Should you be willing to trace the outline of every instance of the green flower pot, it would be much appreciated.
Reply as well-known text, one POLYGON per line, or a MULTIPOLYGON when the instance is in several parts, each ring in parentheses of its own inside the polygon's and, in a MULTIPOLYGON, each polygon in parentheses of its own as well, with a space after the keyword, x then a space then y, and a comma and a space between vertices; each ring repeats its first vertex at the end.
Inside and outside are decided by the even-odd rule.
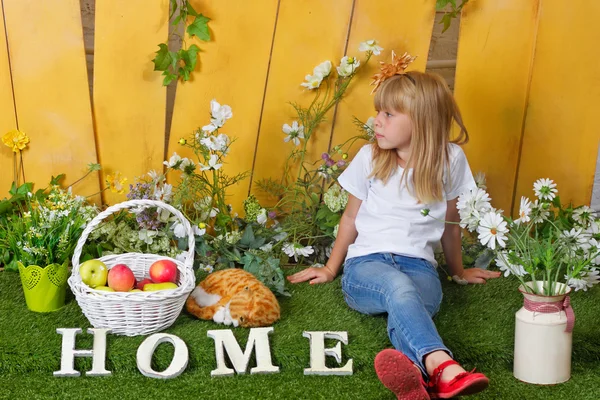
POLYGON ((51 312, 59 309, 64 305, 67 285, 68 273, 68 259, 63 265, 52 264, 43 268, 33 265, 26 267, 18 261, 18 266, 26 303, 29 310, 36 312, 51 312))

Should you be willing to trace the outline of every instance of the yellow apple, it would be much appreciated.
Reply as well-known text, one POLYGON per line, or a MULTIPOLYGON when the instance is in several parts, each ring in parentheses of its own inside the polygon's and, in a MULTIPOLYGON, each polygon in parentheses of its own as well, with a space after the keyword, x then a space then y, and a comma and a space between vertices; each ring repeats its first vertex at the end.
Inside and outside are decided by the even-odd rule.
POLYGON ((79 273, 83 282, 84 283, 92 288, 95 288, 99 286, 105 286, 107 282, 108 270, 106 264, 99 260, 95 259, 91 259, 84 262, 80 264, 79 269, 79 273))
POLYGON ((115 290, 107 286, 98 286, 93 289, 97 290, 111 292, 115 292, 115 290))
POLYGON ((163 290, 174 289, 178 288, 178 285, 174 283, 170 282, 165 282, 161 283, 149 283, 145 285, 144 286, 143 291, 156 291, 163 290))

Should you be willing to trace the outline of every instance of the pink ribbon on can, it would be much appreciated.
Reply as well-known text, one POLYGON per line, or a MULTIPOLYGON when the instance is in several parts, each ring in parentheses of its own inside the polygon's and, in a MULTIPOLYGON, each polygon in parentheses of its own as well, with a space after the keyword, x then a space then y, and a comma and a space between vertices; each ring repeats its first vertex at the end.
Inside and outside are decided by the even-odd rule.
POLYGON ((546 313, 552 313, 559 312, 564 310, 567 318, 567 324, 564 332, 572 332, 574 326, 575 320, 575 316, 572 308, 570 302, 570 297, 566 296, 563 301, 553 302, 543 302, 533 301, 526 298, 524 300, 524 308, 529 311, 533 312, 546 313))

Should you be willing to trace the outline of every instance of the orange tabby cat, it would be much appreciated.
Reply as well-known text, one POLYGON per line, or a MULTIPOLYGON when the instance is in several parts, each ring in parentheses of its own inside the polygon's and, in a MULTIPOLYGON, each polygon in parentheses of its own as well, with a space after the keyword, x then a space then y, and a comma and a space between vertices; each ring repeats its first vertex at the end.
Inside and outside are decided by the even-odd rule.
POLYGON ((280 308, 277 300, 271 291, 255 277, 250 273, 238 268, 231 268, 211 273, 197 286, 186 301, 186 310, 200 319, 210 320, 227 325, 249 327, 270 326, 280 318, 280 308))

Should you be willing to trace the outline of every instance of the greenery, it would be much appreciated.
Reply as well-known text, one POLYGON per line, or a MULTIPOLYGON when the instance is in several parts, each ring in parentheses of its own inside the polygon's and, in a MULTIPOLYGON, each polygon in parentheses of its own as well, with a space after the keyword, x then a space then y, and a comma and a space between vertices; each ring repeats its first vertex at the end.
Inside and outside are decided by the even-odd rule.
POLYGON ((302 85, 312 92, 313 99, 307 107, 295 102, 290 103, 295 111, 297 119, 290 124, 284 124, 282 130, 288 136, 283 140, 291 144, 291 150, 285 162, 282 177, 262 179, 256 182, 258 189, 276 199, 276 203, 269 209, 281 220, 281 229, 288 236, 282 248, 283 253, 295 260, 324 263, 335 239, 339 222, 347 201, 347 194, 335 181, 348 164, 348 150, 357 140, 372 140, 372 128, 356 119, 360 130, 359 134, 336 146, 332 150, 322 154, 321 159, 313 162, 307 159, 307 149, 320 124, 326 120, 326 114, 343 99, 350 84, 355 77, 374 54, 378 55, 382 49, 374 39, 362 43, 358 49, 365 52, 365 58, 362 62, 356 57, 344 56, 336 68, 337 74, 332 74, 332 62, 326 61, 317 65, 302 85))
POLYGON ((444 25, 442 33, 446 31, 450 27, 452 20, 458 17, 464 6, 470 0, 461 0, 461 2, 457 7, 456 0, 436 0, 436 11, 443 11, 446 7, 446 6, 450 5, 451 9, 445 12, 440 23, 444 25))
POLYGON ((534 202, 523 196, 520 201, 519 218, 515 219, 501 215, 504 211, 493 209, 489 195, 481 187, 459 196, 457 206, 460 216, 460 225, 470 232, 477 232, 477 238, 485 249, 484 257, 487 265, 495 256, 495 262, 506 275, 515 275, 521 282, 524 290, 544 295, 553 295, 564 292, 566 287, 562 287, 557 283, 565 283, 576 290, 585 290, 600 282, 600 220, 596 219, 593 210, 586 206, 562 205, 557 193, 556 185, 551 179, 538 179, 533 186, 537 198, 534 202), (540 287, 527 285, 528 281, 541 283, 540 287))
MULTIPOLYGON (((84 371, 91 369, 91 358, 75 358, 75 368, 83 373, 79 378, 55 378, 51 373, 60 369, 61 336, 55 330, 61 327, 80 327, 85 331, 77 337, 77 349, 91 349, 92 336, 85 332, 90 325, 73 298, 68 298, 66 306, 56 312, 43 314, 30 312, 26 309, 18 274, 0 273, 0 313, 9 317, 0 319, 0 383, 3 388, 0 398, 15 399, 43 399, 50 398, 77 399, 137 398, 162 399, 166 397, 220 399, 244 398, 251 399, 390 399, 394 396, 377 380, 372 361, 380 349, 392 347, 387 337, 385 317, 380 316, 366 316, 350 310, 344 303, 339 278, 332 283, 321 285, 301 284, 290 286, 291 298, 280 298, 282 319, 275 324, 270 339, 273 364, 280 367, 280 373, 268 375, 238 375, 227 378, 211 378, 210 373, 216 366, 213 340, 206 336, 207 330, 224 328, 211 322, 195 319, 184 311, 172 326, 165 331, 181 338, 189 348, 189 365, 179 377, 168 380, 150 379, 141 375, 136 366, 136 350, 145 338, 108 335, 106 365, 113 375, 107 377, 86 377, 84 371), (342 346, 342 361, 353 358, 353 376, 303 376, 303 369, 309 367, 310 360, 308 340, 302 337, 302 332, 309 330, 348 331, 349 343, 342 346)), ((596 287, 589 293, 574 292, 572 298, 577 320, 573 334, 573 363, 572 378, 564 384, 543 386, 521 383, 512 376, 512 366, 514 339, 514 314, 522 306, 522 296, 516 290, 517 279, 512 276, 488 281, 486 285, 464 286, 443 282, 444 298, 440 312, 435 319, 440 334, 457 359, 469 370, 475 367, 490 377, 491 386, 473 399, 597 399, 597 378, 600 373, 600 338, 596 332, 600 322, 600 291, 596 287), (502 307, 497 307, 498 298, 502 298, 502 307)), ((158 347, 152 361, 153 369, 164 370, 171 361, 174 347, 164 344, 158 347)), ((231 328, 243 350, 250 330, 242 328, 231 328)), ((338 366, 331 357, 327 357, 329 367, 338 366)), ((286 274, 298 271, 299 267, 286 270, 286 274)))
POLYGON ((186 48, 185 33, 191 37, 195 36, 204 41, 209 41, 211 37, 208 26, 210 19, 203 15, 196 12, 188 0, 170 0, 170 10, 169 19, 175 27, 171 35, 179 36, 178 32, 184 30, 184 35, 180 39, 183 46, 177 51, 169 50, 169 39, 164 43, 158 44, 159 48, 153 61, 155 71, 162 71, 163 78, 163 85, 167 86, 170 82, 179 78, 188 81, 197 64, 200 48, 194 44, 186 48), (192 17, 192 21, 188 25, 188 17, 192 17), (181 25, 185 29, 180 29, 181 25))

